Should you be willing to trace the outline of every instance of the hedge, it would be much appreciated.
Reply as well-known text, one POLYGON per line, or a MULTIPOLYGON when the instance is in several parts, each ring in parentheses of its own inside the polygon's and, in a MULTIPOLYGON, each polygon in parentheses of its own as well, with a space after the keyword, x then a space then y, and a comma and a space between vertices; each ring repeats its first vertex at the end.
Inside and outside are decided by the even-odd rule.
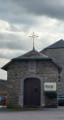
POLYGON ((45 95, 48 99, 53 99, 57 98, 57 93, 53 91, 47 91, 46 90, 45 95))

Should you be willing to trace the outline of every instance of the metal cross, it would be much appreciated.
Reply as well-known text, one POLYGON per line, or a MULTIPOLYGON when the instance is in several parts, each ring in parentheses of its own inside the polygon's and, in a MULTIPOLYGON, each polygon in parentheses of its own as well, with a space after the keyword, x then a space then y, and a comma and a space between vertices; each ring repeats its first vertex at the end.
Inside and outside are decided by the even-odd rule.
POLYGON ((34 41, 35 37, 39 37, 35 35, 33 31, 33 33, 32 36, 28 36, 31 37, 33 40, 33 51, 34 49, 34 41))

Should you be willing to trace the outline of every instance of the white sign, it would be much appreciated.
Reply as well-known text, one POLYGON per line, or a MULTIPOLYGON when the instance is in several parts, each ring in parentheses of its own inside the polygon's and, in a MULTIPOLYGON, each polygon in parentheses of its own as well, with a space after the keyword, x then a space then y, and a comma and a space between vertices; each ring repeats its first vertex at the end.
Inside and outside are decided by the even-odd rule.
POLYGON ((45 82, 44 85, 44 91, 56 91, 56 83, 54 82, 45 82))

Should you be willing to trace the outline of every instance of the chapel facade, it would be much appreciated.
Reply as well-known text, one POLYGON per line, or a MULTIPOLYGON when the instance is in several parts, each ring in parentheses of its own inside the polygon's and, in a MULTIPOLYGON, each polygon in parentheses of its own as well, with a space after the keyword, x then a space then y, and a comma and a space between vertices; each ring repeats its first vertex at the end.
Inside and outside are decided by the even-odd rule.
MULTIPOLYGON (((58 77, 60 73, 61 69, 57 63, 56 65, 56 61, 55 63, 52 58, 48 57, 48 56, 38 52, 34 49, 25 54, 20 56, 13 59, 12 60, 2 67, 2 69, 7 71, 7 106, 10 107, 35 107, 54 105, 52 106, 57 106, 58 103, 57 98, 56 98, 52 100, 48 99, 45 95, 45 87, 50 87, 48 86, 46 86, 50 83, 56 85, 54 88, 54 90, 57 94, 58 92, 58 77)), ((53 86, 51 86, 51 87, 53 91, 53 86)), ((48 89, 50 88, 46 88, 48 89)))

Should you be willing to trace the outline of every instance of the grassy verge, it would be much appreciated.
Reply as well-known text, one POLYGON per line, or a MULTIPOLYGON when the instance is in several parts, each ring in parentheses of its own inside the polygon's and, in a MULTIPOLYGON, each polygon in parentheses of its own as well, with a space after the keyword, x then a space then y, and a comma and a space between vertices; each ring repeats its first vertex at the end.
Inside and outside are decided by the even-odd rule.
POLYGON ((21 107, 23 108, 1 108, 0 111, 32 111, 43 110, 43 108, 25 108, 21 107))

